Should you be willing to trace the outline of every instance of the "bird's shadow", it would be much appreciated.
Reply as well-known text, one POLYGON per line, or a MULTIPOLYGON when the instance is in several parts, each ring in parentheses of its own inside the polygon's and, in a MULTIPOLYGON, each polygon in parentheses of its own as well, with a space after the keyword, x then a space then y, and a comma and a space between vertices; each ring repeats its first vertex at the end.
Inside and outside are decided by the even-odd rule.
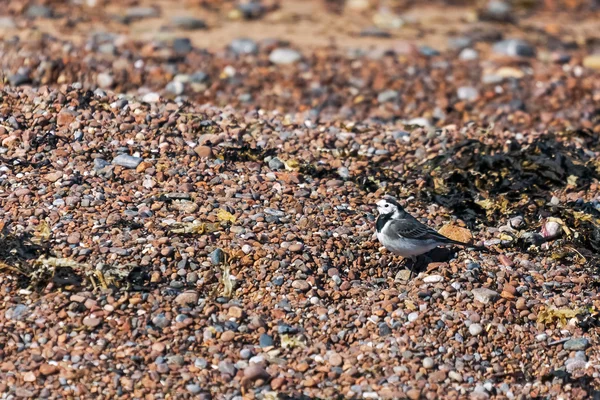
POLYGON ((417 257, 417 261, 413 264, 412 260, 407 260, 405 267, 407 269, 412 269, 413 273, 413 277, 417 276, 421 272, 426 271, 430 263, 447 262, 456 257, 457 251, 454 247, 438 247, 424 254, 417 257))

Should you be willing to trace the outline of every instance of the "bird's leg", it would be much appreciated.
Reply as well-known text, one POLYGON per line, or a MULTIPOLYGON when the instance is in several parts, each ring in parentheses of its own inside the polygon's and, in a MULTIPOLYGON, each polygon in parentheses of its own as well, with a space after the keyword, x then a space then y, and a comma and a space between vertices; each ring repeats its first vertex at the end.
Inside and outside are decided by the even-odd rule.
POLYGON ((416 264, 417 260, 417 257, 413 255, 412 257, 411 255, 411 259, 410 274, 408 280, 411 280, 412 277, 414 272, 414 268, 416 264))

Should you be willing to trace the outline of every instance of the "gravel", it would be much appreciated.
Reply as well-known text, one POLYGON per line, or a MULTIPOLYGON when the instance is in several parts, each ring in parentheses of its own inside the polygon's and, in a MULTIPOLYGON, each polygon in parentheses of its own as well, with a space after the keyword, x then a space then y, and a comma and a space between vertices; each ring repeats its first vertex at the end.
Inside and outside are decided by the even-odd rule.
POLYGON ((7 11, 12 23, 0 42, 5 80, 0 95, 0 263, 0 398, 88 398, 92 392, 106 398, 401 398, 593 398, 599 369, 596 222, 599 201, 597 100, 600 80, 594 38, 570 18, 592 21, 590 11, 581 3, 568 14, 554 11, 552 24, 537 14, 549 2, 540 2, 525 12, 517 2, 509 2, 510 25, 470 18, 491 7, 457 5, 458 23, 439 1, 410 13, 393 1, 386 10, 363 5, 360 17, 327 11, 339 2, 324 2, 318 14, 311 3, 263 2, 246 9, 237 2, 186 3, 177 10, 145 1, 123 4, 111 1, 37 2, 51 8, 53 18, 31 18, 26 15, 32 3, 18 1, 7 11), (470 236, 474 245, 491 246, 490 252, 458 247, 440 248, 419 259, 411 281, 403 260, 382 249, 373 235, 376 215, 373 204, 387 193, 395 194, 414 216, 434 228, 470 236), (205 22, 201 31, 173 27, 173 14, 205 22), (504 34, 518 40, 499 46, 504 34), (460 34, 447 44, 439 39, 460 34))

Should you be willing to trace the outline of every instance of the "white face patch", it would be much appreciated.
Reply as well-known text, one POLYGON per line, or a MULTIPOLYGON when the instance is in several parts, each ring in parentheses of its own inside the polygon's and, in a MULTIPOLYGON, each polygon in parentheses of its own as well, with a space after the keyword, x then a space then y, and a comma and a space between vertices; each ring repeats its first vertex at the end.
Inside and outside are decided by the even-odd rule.
POLYGON ((388 214, 393 213, 397 211, 395 206, 393 204, 389 203, 385 200, 380 200, 380 201, 376 203, 379 214, 388 214))

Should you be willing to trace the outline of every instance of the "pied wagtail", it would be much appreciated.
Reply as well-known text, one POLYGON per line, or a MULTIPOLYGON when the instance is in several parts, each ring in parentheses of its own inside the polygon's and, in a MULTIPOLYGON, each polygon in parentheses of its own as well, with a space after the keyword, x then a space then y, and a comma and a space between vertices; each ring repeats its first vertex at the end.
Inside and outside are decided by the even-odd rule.
POLYGON ((382 245, 388 250, 395 254, 412 260, 410 279, 412 276, 414 265, 419 255, 426 253, 435 248, 442 245, 456 245, 481 249, 485 249, 445 237, 433 229, 423 224, 403 209, 394 197, 385 195, 383 199, 376 203, 379 214, 376 223, 377 238, 382 245))

